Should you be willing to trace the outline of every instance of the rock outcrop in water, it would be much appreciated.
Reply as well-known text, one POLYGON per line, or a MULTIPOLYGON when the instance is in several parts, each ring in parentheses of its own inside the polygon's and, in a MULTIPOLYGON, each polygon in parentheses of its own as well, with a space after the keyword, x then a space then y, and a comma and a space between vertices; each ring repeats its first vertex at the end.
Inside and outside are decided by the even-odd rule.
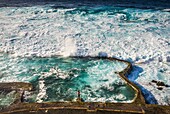
POLYGON ((157 89, 159 90, 163 90, 163 87, 170 87, 169 85, 165 84, 165 83, 160 81, 152 80, 151 82, 156 84, 158 86, 157 89))

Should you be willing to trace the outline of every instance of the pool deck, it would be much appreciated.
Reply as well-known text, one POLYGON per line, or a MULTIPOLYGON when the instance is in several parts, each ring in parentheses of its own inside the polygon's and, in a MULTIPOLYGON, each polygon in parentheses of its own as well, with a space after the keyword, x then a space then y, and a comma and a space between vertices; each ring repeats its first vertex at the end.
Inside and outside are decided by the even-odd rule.
MULTIPOLYGON (((135 97, 132 102, 133 103, 113 103, 93 102, 80 102, 82 101, 78 100, 75 102, 56 102, 36 103, 26 103, 22 102, 23 100, 23 95, 24 91, 30 91, 34 89, 30 83, 17 82, 7 83, 0 83, 0 90, 16 90, 18 94, 16 99, 15 102, 8 107, 0 110, 0 114, 21 114, 25 113, 30 114, 44 114, 42 113, 51 114, 111 114, 118 114, 116 113, 123 114, 132 114, 132 113, 136 114, 140 113, 145 114, 169 114, 170 112, 170 106, 163 106, 150 104, 146 104, 143 96, 140 90, 135 84, 128 80, 127 76, 129 72, 130 73, 132 69, 132 65, 130 62, 122 60, 115 58, 101 58, 104 59, 108 59, 112 61, 118 61, 126 63, 128 66, 123 71, 119 72, 118 73, 121 78, 130 86, 136 91, 135 97)), ((100 57, 93 57, 95 58, 100 59, 100 57)))

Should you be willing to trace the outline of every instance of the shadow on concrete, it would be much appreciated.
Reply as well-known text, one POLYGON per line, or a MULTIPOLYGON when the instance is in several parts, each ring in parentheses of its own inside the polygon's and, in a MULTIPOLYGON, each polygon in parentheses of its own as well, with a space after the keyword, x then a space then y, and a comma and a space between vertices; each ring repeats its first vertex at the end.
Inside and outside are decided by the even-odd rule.
MULTIPOLYGON (((144 71, 143 68, 139 67, 140 66, 133 65, 132 68, 132 72, 131 70, 130 74, 127 75, 127 78, 132 82, 139 87, 141 91, 143 96, 144 96, 145 100, 146 103, 149 104, 158 104, 157 100, 156 99, 152 93, 141 85, 135 81, 138 77, 140 73, 142 73, 144 71)), ((104 58, 108 57, 107 53, 103 52, 99 52, 98 56, 100 57, 104 57, 104 58)), ((132 63, 133 62, 132 59, 130 59, 126 60, 132 63)), ((116 58, 115 56, 114 58, 116 58)))
POLYGON ((144 96, 145 100, 146 103, 149 104, 158 104, 158 103, 156 99, 153 94, 141 85, 135 81, 138 77, 139 75, 139 73, 143 72, 143 69, 141 67, 137 66, 133 65, 135 66, 132 66, 132 71, 131 72, 127 77, 128 79, 139 87, 141 91, 143 96, 144 96))

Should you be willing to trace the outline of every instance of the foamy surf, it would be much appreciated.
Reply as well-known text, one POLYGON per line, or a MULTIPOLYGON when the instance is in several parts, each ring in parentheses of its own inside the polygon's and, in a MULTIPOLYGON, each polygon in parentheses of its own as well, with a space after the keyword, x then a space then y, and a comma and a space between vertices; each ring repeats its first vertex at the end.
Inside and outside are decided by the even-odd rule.
MULTIPOLYGON (((125 8, 106 6, 99 6, 95 8, 90 7, 66 8, 65 9, 52 7, 47 5, 48 6, 20 7, 6 7, 0 8, 0 41, 0 52, 9 53, 14 57, 49 57, 59 55, 67 57, 68 56, 98 56, 100 52, 105 52, 108 57, 116 57, 128 60, 144 69, 136 75, 140 76, 134 80, 145 87, 154 94, 159 104, 168 104, 169 95, 170 91, 168 87, 164 89, 164 93, 156 89, 152 89, 152 86, 147 86, 153 79, 162 81, 168 84, 170 79, 169 74, 169 60, 170 54, 169 50, 170 46, 170 35, 169 31, 170 27, 170 14, 168 11, 154 10, 148 10, 132 8, 125 8), (159 94, 161 94, 161 99, 159 98, 159 94), (168 69, 162 71, 161 69, 168 69)), ((2 81, 28 81, 32 80, 33 76, 27 76, 23 79, 14 76, 17 74, 12 74, 0 80, 2 81)), ((1 68, 5 68, 9 68, 7 65, 1 68)), ((4 65, 3 59, 0 64, 4 65)), ((23 65, 21 69, 25 68, 23 65)))

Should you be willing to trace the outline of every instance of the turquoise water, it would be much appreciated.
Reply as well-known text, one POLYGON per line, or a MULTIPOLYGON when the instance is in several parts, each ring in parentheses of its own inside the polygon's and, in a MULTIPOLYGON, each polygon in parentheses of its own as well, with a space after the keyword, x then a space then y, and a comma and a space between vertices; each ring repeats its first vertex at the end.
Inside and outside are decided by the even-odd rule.
MULTIPOLYGON (((168 2, 148 1, 150 4, 146 4, 146 0, 140 1, 135 0, 135 2, 126 1, 126 5, 120 1, 116 1, 121 4, 114 2, 100 3, 96 2, 96 4, 91 2, 85 3, 72 2, 72 0, 65 3, 56 1, 47 4, 41 2, 37 3, 33 0, 32 4, 26 4, 25 5, 11 3, 13 7, 6 7, 7 3, 4 7, 0 7, 0 52, 12 54, 13 58, 5 62, 4 60, 0 62, 2 71, 6 68, 9 69, 2 72, 2 77, 1 81, 7 82, 10 81, 25 81, 29 82, 32 80, 36 80, 40 78, 42 68, 37 67, 36 69, 39 69, 40 74, 36 74, 35 71, 30 68, 30 72, 28 69, 29 65, 22 65, 22 62, 15 62, 19 56, 32 58, 37 57, 45 57, 58 56, 58 55, 66 57, 71 56, 98 56, 101 52, 110 57, 116 57, 121 59, 128 60, 142 69, 140 74, 136 68, 134 72, 136 72, 134 76, 128 76, 152 93, 153 95, 160 105, 168 105, 170 97, 170 88, 165 88, 160 92, 155 85, 148 84, 153 80, 162 81, 168 85, 170 82, 170 58, 170 31, 170 11, 168 2), (6 66, 6 62, 11 62, 11 66, 6 66), (161 3, 167 7, 155 7, 157 6, 161 6, 161 3), (14 66, 20 67, 18 69, 14 66)), ((41 97, 45 99, 46 89, 41 89, 43 94, 37 94, 41 97)), ((153 103, 149 94, 146 99, 149 103, 153 103)), ((43 85, 46 81, 42 80, 40 85, 43 85)), ((40 102, 36 96, 35 94, 35 99, 40 102)), ((4 5, 0 3, 1 6, 4 5)))
POLYGON ((30 58, 12 57, 8 55, 1 54, 0 58, 1 64, 0 70, 1 74, 0 80, 1 82, 5 81, 10 81, 12 82, 17 81, 28 82, 32 83, 36 90, 37 91, 31 92, 26 92, 25 97, 25 102, 42 102, 65 101, 74 101, 77 97, 77 93, 78 89, 81 93, 81 96, 85 102, 129 102, 133 99, 135 95, 135 91, 124 82, 120 78, 115 72, 121 71, 128 66, 122 62, 106 60, 106 59, 82 58, 68 58, 70 57, 65 58, 61 57, 41 58, 30 58))
POLYGON ((14 102, 16 98, 16 91, 11 91, 7 90, 9 91, 1 90, 0 93, 0 110, 5 107, 10 106, 13 102, 14 104, 14 102))

